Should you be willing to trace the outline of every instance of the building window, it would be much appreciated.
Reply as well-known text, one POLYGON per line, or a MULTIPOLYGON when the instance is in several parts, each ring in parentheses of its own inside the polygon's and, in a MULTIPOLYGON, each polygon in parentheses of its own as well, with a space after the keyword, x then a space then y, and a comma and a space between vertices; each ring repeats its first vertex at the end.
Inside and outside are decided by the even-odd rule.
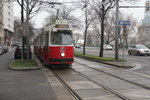
POLYGON ((8 25, 8 28, 10 28, 10 25, 8 25))
POLYGON ((10 9, 10 5, 8 5, 8 9, 10 9))
POLYGON ((8 18, 9 23, 10 22, 10 18, 8 18))

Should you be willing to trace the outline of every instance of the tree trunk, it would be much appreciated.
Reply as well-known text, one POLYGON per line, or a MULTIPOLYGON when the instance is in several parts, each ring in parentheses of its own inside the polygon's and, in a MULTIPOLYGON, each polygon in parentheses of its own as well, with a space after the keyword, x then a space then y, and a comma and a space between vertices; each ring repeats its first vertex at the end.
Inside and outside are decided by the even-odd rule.
POLYGON ((83 51, 83 55, 87 54, 85 52, 86 41, 87 31, 87 27, 85 30, 84 42, 83 51))
POLYGON ((100 50, 99 57, 103 57, 103 52, 104 38, 104 5, 103 4, 104 0, 102 2, 102 11, 101 24, 101 39, 100 50))

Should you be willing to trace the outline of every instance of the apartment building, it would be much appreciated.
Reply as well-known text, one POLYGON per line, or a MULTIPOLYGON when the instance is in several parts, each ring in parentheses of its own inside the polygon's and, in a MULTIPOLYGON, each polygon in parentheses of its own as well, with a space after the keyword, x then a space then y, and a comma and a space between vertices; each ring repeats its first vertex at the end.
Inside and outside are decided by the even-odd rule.
POLYGON ((4 44, 10 46, 10 42, 11 43, 14 30, 14 16, 13 12, 14 14, 13 7, 13 0, 9 0, 9 3, 8 0, 7 1, 5 0, 6 2, 4 4, 3 11, 3 15, 4 29, 4 44))
POLYGON ((146 37, 146 43, 145 43, 149 48, 150 46, 150 0, 146 0, 145 3, 145 10, 143 22, 144 34, 145 39, 146 37))
POLYGON ((3 17, 3 0, 0 0, 0 45, 3 45, 4 43, 4 30, 3 17))

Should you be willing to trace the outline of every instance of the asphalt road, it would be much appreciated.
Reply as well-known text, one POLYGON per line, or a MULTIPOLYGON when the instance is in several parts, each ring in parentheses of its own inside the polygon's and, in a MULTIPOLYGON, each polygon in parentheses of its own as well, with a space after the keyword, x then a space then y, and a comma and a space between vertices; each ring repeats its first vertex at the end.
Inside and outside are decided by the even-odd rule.
MULTIPOLYGON (((132 55, 128 55, 127 49, 125 49, 123 53, 123 50, 119 50, 119 58, 123 59, 123 58, 129 62, 135 63, 137 65, 136 68, 132 69, 133 70, 137 72, 139 72, 145 74, 150 75, 150 56, 140 56, 132 55)), ((86 50, 86 54, 89 54, 98 56, 99 54, 99 48, 91 47, 87 47, 86 50)), ((115 51, 113 50, 104 50, 104 57, 115 57, 115 51)), ((77 48, 76 47, 75 52, 81 52, 81 54, 83 49, 81 48, 77 48)))

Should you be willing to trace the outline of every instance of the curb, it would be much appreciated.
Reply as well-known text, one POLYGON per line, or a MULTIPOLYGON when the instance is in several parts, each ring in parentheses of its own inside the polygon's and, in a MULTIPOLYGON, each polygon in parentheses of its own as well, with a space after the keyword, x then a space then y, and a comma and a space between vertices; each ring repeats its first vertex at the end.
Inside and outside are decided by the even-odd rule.
MULTIPOLYGON (((11 62, 8 67, 9 69, 11 69, 11 70, 21 70, 21 71, 27 71, 27 70, 40 70, 41 68, 38 64, 37 66, 25 67, 24 68, 21 68, 21 66, 19 66, 18 68, 15 68, 11 66, 11 64, 13 62, 13 60, 11 62)), ((34 58, 35 59, 35 58, 34 58)), ((36 60, 35 61, 36 61, 36 60)))
MULTIPOLYGON (((132 64, 130 63, 130 64, 129 63, 126 63, 126 65, 123 65, 123 64, 114 64, 115 62, 113 61, 112 62, 104 61, 103 60, 95 59, 95 58, 91 58, 91 57, 79 56, 79 55, 75 55, 75 57, 79 57, 79 58, 82 58, 87 60, 91 60, 91 61, 99 62, 99 63, 103 63, 103 64, 111 65, 111 66, 119 67, 119 68, 124 68, 124 69, 132 68, 136 66, 135 64, 132 64)), ((119 63, 119 62, 116 62, 116 63, 119 63)), ((120 62, 120 63, 122 63, 120 62)))
POLYGON ((42 69, 40 67, 36 67, 24 68, 15 68, 11 66, 10 66, 7 68, 14 70, 23 70, 21 71, 30 70, 37 70, 42 69))

